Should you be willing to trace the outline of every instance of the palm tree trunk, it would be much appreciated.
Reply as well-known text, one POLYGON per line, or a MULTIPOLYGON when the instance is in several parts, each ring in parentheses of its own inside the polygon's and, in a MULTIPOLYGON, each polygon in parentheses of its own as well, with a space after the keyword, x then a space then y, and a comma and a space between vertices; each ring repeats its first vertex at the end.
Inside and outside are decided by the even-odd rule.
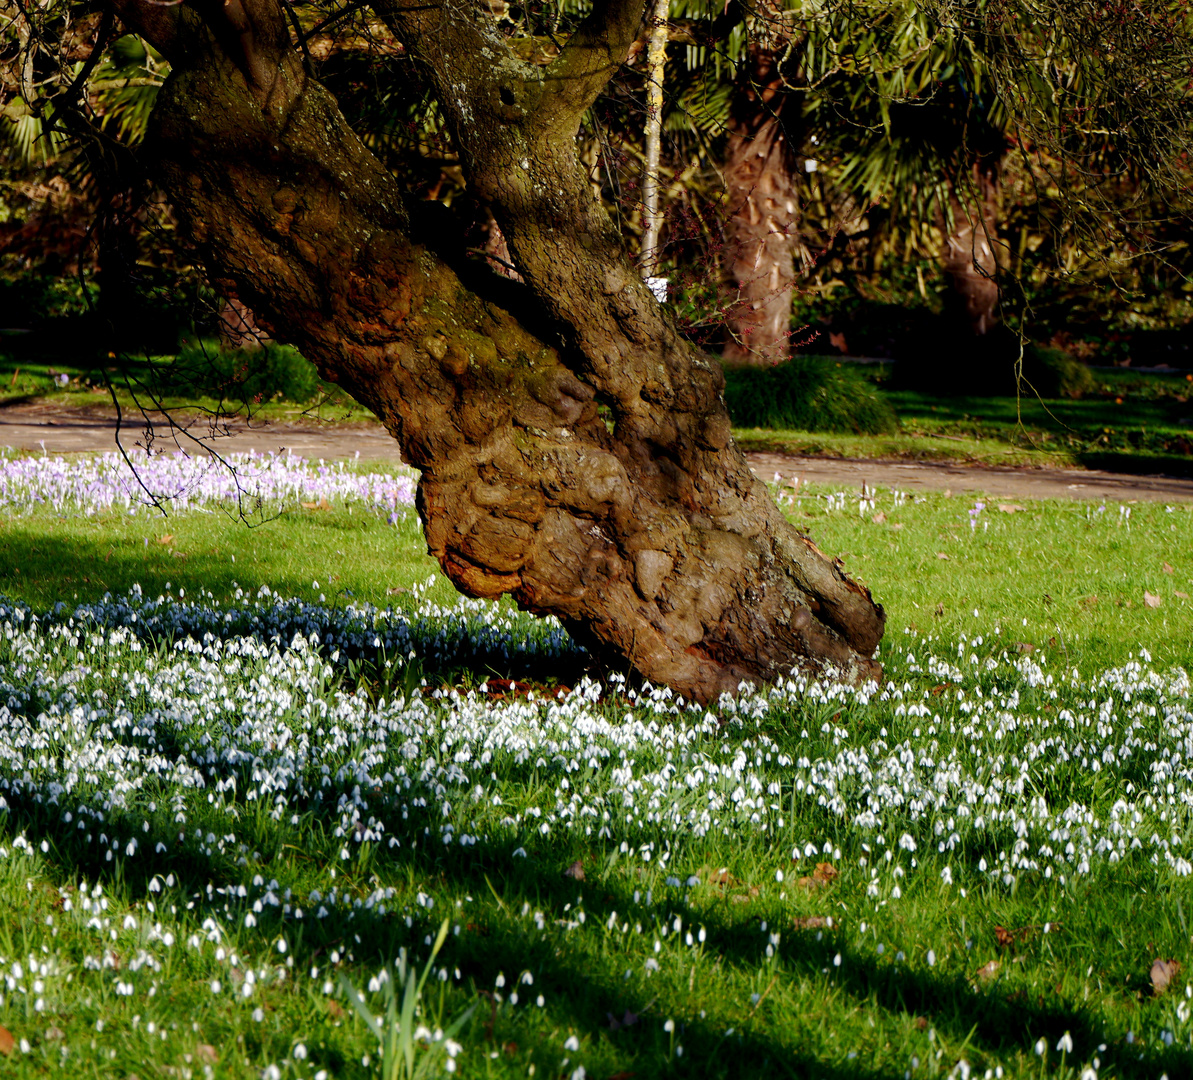
POLYGON ((952 222, 943 252, 943 267, 950 286, 946 299, 946 312, 955 328, 963 335, 984 338, 1001 323, 999 287, 997 283, 998 262, 995 252, 1001 165, 1001 157, 984 157, 973 164, 971 173, 972 195, 968 200, 955 191, 951 203, 952 222))
POLYGON ((800 249, 795 157, 798 146, 791 136, 798 105, 787 92, 775 51, 753 45, 746 76, 740 83, 734 104, 725 172, 729 211, 723 260, 734 292, 726 318, 727 339, 723 354, 724 362, 736 365, 778 364, 789 356, 791 306, 795 283, 796 259, 800 249))

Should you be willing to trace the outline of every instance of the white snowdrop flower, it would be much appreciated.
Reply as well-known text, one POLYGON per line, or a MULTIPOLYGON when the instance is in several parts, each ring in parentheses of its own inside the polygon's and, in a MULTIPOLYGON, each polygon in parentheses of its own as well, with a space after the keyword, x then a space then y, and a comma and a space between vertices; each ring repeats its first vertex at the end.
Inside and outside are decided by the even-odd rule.
POLYGON ((775 871, 775 879, 777 883, 782 883, 784 879, 783 871, 780 869, 775 871))
POLYGON ((834 967, 840 967, 842 963, 842 954, 839 952, 834 955, 833 963, 834 967))
POLYGON ((502 988, 506 985, 506 981, 504 973, 498 973, 495 979, 495 986, 498 988, 502 988))
POLYGON ((280 938, 277 942, 276 946, 278 953, 285 954, 288 949, 287 943, 284 938, 280 938))
POLYGON ((522 974, 520 981, 525 985, 533 985, 534 981, 534 977, 530 971, 527 971, 522 974))
POLYGON ((27 1054, 31 1052, 31 1046, 27 1039, 23 1037, 20 1041, 19 1045, 22 1053, 27 1054))
POLYGON ((1087 1066, 1080 1075, 1080 1080, 1098 1080, 1098 1073, 1091 1067, 1087 1066))
POLYGON ((936 960, 936 955, 933 949, 929 949, 927 953, 927 962, 930 967, 935 966, 936 960))
POLYGON ((221 992, 222 986, 221 981, 217 979, 213 979, 210 984, 210 989, 213 994, 217 994, 221 992))
POLYGON ((665 1021, 663 1026, 665 1032, 672 1033, 675 1029, 675 1025, 673 1019, 669 1019, 665 1021))
POLYGON ((263 1022, 265 1016, 263 1008, 258 1007, 254 1009, 251 1015, 253 1021, 258 1023, 263 1022))
POLYGON ((1071 1053, 1073 1048, 1073 1044, 1070 1033, 1067 1030, 1058 1041, 1055 1049, 1067 1053, 1071 1053))
POLYGON ((545 1001, 544 996, 540 994, 536 999, 536 1006, 540 1008, 544 1007, 545 1001))
POLYGON ((575 1052, 579 1050, 580 1044, 577 1036, 573 1034, 565 1041, 563 1047, 564 1050, 570 1052, 575 1052))
POLYGON ((942 869, 941 874, 942 882, 946 885, 951 885, 953 882, 951 867, 946 866, 942 869))
POLYGON ((261 1075, 261 1080, 281 1080, 282 1072, 276 1064, 270 1064, 263 1069, 261 1075))
POLYGON ((514 857, 518 857, 527 858, 527 853, 525 848, 519 847, 512 853, 514 857))
POLYGON ((463 1048, 461 1044, 449 1038, 444 1041, 445 1052, 451 1057, 457 1056, 463 1048))
POLYGON ((129 930, 130 929, 134 929, 138 926, 136 920, 130 913, 124 917, 123 924, 123 929, 129 930))
POLYGON ((252 912, 247 912, 244 918, 244 926, 247 928, 255 927, 257 924, 257 920, 255 916, 252 912))
POLYGON ((299 1043, 294 1047, 293 1056, 296 1060, 305 1060, 308 1055, 307 1049, 303 1043, 299 1043))
POLYGON ((581 1065, 572 1071, 570 1078, 570 1080, 586 1080, 586 1071, 585 1067, 581 1065))
POLYGON ((1042 1056, 1045 1054, 1047 1046, 1045 1039, 1041 1037, 1035 1044, 1035 1052, 1038 1056, 1042 1056))

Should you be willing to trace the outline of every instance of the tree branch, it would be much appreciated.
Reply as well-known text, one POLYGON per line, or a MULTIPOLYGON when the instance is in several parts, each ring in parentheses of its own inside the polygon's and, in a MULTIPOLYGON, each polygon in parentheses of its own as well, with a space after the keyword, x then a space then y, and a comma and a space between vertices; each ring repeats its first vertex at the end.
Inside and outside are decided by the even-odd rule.
POLYGON ((174 64, 183 45, 182 23, 187 14, 181 3, 163 3, 158 0, 110 0, 109 6, 127 27, 144 38, 174 64))
POLYGON ((646 9, 645 0, 598 0, 591 13, 569 38, 558 58, 549 65, 546 72, 548 91, 562 109, 573 117, 578 116, 589 107, 616 71, 625 61, 631 47, 638 37, 646 9))

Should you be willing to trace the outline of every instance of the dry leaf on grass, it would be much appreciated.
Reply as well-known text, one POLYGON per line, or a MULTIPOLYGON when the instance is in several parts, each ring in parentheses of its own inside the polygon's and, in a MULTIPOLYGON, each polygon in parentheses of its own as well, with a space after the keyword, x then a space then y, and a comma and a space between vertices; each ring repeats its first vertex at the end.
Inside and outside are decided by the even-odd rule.
POLYGON ((1174 596, 1186 600, 1190 599, 1189 594, 1178 590, 1174 590, 1174 596))
POLYGON ((999 960, 991 960, 976 971, 975 978, 980 982, 988 982, 996 977, 1001 967, 999 960))
POLYGON ((1162 602, 1162 598, 1158 596, 1146 591, 1144 593, 1144 603, 1150 608, 1156 608, 1160 606, 1162 602))
POLYGON ((1164 562, 1162 566, 1163 571, 1168 574, 1174 574, 1174 569, 1172 565, 1166 562, 1164 562))
POLYGON ((195 1056, 201 1061, 210 1064, 214 1064, 218 1062, 218 1054, 214 1047, 210 1044, 200 1044, 196 1047, 195 1056))
POLYGON ((1014 647, 1019 653, 1028 654, 1035 650, 1034 644, 1023 642, 1016 642, 1014 647))
POLYGON ((937 552, 937 558, 939 559, 948 561, 950 559, 949 555, 943 552, 937 552))
POLYGON ((1025 512, 1025 507, 1019 504, 1012 503, 1008 504, 1000 503, 997 508, 1001 512, 1010 514, 1016 512, 1025 512))
POLYGON ((10 1055, 13 1051, 15 1047, 15 1038, 7 1028, 0 1026, 0 1053, 6 1055, 10 1055))
POLYGON ((872 517, 872 521, 876 524, 881 524, 886 522, 887 518, 884 512, 881 511, 872 517))
POLYGON ((157 544, 169 546, 174 540, 174 534, 164 534, 157 539, 157 544))
POLYGON ((797 883, 801 888, 814 889, 825 887, 832 883, 840 876, 839 872, 832 864, 825 862, 817 863, 812 875, 799 878, 797 883))
POLYGON ((331 510, 331 505, 325 497, 316 502, 302 502, 301 505, 304 509, 315 510, 331 510))
POLYGON ((578 881, 585 881, 585 875, 581 859, 576 861, 563 871, 563 876, 571 878, 578 881))
POLYGON ((701 875, 708 884, 713 885, 718 885, 724 887, 731 887, 739 884, 738 880, 724 867, 713 870, 706 867, 701 869, 701 875))
POLYGON ((1181 964, 1175 959, 1165 960, 1158 957, 1152 964, 1149 972, 1154 995, 1159 996, 1166 992, 1170 984, 1181 969, 1181 964))
POLYGON ((798 916, 793 919, 794 929, 801 930, 825 928, 828 925, 826 917, 820 916, 798 916))

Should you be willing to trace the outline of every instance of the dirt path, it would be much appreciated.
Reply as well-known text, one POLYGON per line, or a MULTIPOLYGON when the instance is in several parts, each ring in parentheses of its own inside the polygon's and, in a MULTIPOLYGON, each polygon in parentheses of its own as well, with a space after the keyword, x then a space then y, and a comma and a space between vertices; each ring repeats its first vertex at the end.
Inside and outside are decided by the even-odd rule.
MULTIPOLYGON (((1130 476, 1091 470, 970 467, 956 464, 816 458, 763 453, 748 455, 755 472, 768 482, 778 473, 783 481, 832 485, 844 490, 861 488, 863 482, 873 488, 924 491, 976 492, 999 498, 1061 498, 1107 500, 1193 501, 1193 480, 1163 476, 1130 476)), ((307 457, 333 459, 359 456, 364 460, 400 460, 397 444, 380 425, 338 425, 313 423, 247 423, 237 419, 213 443, 222 452, 275 452, 287 450, 307 457)), ((0 446, 59 453, 114 450, 117 427, 115 414, 111 409, 60 410, 32 403, 0 407, 0 446)), ((210 427, 200 419, 183 435, 163 423, 154 426, 153 445, 158 450, 183 449, 194 454, 203 448, 194 439, 209 439, 210 427)), ((126 424, 121 433, 124 446, 145 445, 145 422, 138 417, 139 424, 126 424)))

